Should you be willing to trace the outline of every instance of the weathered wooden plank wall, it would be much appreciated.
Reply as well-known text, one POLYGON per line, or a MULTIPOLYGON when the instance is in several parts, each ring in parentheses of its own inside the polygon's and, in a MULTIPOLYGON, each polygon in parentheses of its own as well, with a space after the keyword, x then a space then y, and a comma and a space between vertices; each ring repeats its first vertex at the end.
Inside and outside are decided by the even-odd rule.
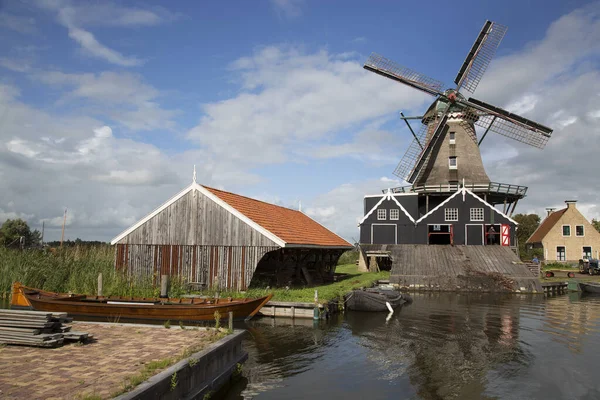
POLYGON ((116 244, 116 268, 133 276, 153 276, 158 277, 163 274, 182 277, 188 282, 197 282, 211 288, 218 287, 239 290, 245 290, 249 284, 260 260, 266 253, 279 249, 274 246, 218 246, 164 245, 116 244))
POLYGON ((278 246, 274 242, 244 222, 198 191, 190 191, 118 242, 122 244, 149 245, 162 244, 166 245, 251 246, 278 246))

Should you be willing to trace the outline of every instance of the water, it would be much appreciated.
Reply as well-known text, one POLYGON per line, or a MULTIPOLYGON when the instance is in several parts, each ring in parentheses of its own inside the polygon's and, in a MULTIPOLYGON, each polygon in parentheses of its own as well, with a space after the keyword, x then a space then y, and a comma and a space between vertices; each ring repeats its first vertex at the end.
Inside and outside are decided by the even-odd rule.
POLYGON ((549 298, 543 296, 431 294, 415 295, 413 304, 398 311, 386 322, 386 314, 353 312, 326 322, 273 320, 268 317, 252 321, 244 345, 249 353, 249 359, 244 366, 244 379, 228 393, 226 399, 359 399, 363 400, 396 399, 600 399, 600 309, 600 298, 575 294, 549 298))

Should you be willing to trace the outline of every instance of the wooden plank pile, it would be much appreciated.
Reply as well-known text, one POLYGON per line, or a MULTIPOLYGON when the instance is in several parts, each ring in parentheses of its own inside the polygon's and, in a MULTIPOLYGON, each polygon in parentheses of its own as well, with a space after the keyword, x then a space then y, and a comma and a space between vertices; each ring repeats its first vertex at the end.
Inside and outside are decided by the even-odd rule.
POLYGON ((68 318, 66 313, 60 313, 14 310, 0 310, 0 343, 5 344, 13 344, 43 347, 56 347, 61 345, 66 341, 79 341, 83 342, 92 338, 92 336, 85 332, 77 332, 71 331, 71 326, 62 324, 72 322, 72 318, 68 318))

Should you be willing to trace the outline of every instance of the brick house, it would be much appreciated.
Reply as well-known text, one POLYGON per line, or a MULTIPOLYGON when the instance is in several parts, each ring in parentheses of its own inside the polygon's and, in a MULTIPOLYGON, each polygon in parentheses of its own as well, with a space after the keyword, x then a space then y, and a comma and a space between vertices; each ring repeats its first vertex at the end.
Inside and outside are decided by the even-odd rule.
POLYGON ((548 214, 536 230, 526 242, 528 248, 543 248, 543 260, 571 263, 577 263, 579 259, 586 258, 598 258, 600 250, 600 234, 586 218, 576 209, 576 200, 566 200, 567 207, 557 211, 553 209, 548 209, 548 214))

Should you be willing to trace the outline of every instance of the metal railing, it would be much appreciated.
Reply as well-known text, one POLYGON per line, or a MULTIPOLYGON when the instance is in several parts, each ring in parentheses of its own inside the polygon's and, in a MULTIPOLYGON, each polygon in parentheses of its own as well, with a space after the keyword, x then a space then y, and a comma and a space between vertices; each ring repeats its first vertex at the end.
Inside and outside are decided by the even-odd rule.
MULTIPOLYGON (((524 197, 528 188, 524 186, 493 182, 478 184, 465 184, 464 187, 474 192, 496 193, 507 194, 524 197)), ((426 185, 405 186, 392 188, 390 189, 392 193, 440 193, 455 192, 464 186, 456 183, 454 184, 426 185)), ((387 189, 381 191, 386 194, 387 189)))

